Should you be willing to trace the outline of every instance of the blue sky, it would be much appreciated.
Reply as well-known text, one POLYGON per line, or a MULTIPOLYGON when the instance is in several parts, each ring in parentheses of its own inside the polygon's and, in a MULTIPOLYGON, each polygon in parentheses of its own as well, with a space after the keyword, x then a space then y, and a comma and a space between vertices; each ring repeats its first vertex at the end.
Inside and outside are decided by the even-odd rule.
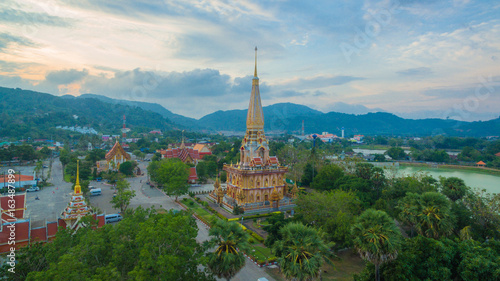
POLYGON ((409 1, 321 1, 226 1, 212 0, 204 1, 182 0, 177 1, 27 0, 7 0, 0 2, 0 86, 30 89, 57 95, 92 93, 116 98, 159 103, 173 112, 196 118, 218 110, 241 109, 248 107, 254 59, 254 46, 258 46, 258 67, 263 105, 285 102, 303 104, 324 112, 350 105, 363 105, 371 109, 383 110, 409 117, 447 117, 464 120, 487 119, 500 116, 500 3, 496 1, 409 1))

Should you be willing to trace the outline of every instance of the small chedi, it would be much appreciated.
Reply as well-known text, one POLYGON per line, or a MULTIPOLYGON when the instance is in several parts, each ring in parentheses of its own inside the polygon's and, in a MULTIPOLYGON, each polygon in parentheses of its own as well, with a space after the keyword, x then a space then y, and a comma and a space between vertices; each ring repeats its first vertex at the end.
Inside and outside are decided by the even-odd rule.
POLYGON ((80 219, 85 216, 93 213, 91 208, 87 204, 84 199, 79 180, 79 162, 77 162, 77 171, 76 180, 75 184, 74 191, 71 196, 71 199, 67 206, 61 214, 61 218, 66 222, 67 227, 77 230, 81 226, 80 219))
POLYGON ((288 168, 280 165, 277 156, 269 156, 269 146, 268 141, 264 132, 264 119, 259 88, 259 79, 257 75, 257 48, 255 48, 255 65, 254 76, 252 80, 252 88, 246 123, 247 127, 245 136, 242 141, 240 149, 240 161, 235 164, 226 164, 223 168, 227 173, 227 188, 223 201, 220 195, 221 193, 218 179, 214 190, 211 197, 232 210, 236 206, 240 206, 247 212, 253 210, 272 209, 276 210, 285 207, 292 207, 292 202, 286 187, 285 176, 288 168))

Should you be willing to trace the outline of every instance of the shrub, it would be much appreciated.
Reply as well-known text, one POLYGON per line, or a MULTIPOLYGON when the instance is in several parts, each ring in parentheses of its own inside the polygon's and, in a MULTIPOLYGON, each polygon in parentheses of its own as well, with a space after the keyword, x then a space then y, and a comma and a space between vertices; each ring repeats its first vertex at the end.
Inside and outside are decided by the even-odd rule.
POLYGON ((249 238, 248 242, 251 244, 254 244, 255 242, 256 241, 252 238, 249 238))
POLYGON ((268 261, 269 263, 273 263, 273 262, 277 261, 277 257, 271 257, 273 258, 269 258, 268 261))
POLYGON ((189 201, 189 205, 192 206, 194 206, 195 202, 193 201, 189 201))

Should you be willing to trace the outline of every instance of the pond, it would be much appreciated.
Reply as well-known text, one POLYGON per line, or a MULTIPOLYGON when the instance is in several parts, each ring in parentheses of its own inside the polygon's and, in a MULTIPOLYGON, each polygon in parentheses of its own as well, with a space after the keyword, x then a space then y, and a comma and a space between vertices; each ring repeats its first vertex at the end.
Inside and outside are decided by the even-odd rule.
POLYGON ((419 172, 423 172, 428 174, 434 178, 439 180, 439 176, 448 177, 457 177, 463 179, 467 186, 476 188, 485 189, 490 193, 500 193, 500 176, 487 174, 469 170, 454 169, 446 168, 417 167, 412 166, 399 166, 399 173, 408 175, 419 172))

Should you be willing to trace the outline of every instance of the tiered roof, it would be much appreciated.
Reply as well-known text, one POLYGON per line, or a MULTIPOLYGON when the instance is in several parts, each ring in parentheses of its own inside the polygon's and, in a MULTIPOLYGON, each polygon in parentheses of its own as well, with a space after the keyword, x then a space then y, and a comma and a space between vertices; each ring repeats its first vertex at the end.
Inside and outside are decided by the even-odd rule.
POLYGON ((194 181, 198 179, 196 169, 195 167, 190 167, 190 172, 188 180, 190 181, 194 181))
POLYGON ((61 216, 66 222, 70 227, 74 228, 80 218, 87 215, 91 213, 92 209, 87 204, 84 199, 79 180, 79 160, 77 163, 77 173, 75 185, 74 189, 74 193, 72 194, 71 199, 67 206, 62 213, 61 216))
POLYGON ((124 156, 127 160, 131 160, 131 156, 127 153, 125 151, 119 143, 118 140, 117 140, 112 148, 105 156, 105 157, 107 161, 111 161, 115 155, 120 154, 124 156))

